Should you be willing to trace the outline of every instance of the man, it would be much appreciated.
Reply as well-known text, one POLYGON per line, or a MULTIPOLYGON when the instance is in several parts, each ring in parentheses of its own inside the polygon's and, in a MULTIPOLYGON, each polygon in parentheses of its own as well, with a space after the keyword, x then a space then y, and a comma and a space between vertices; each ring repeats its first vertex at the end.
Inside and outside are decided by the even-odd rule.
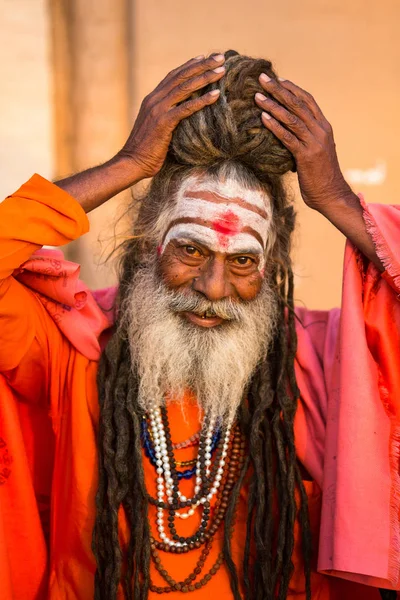
POLYGON ((131 134, 122 151, 108 163, 53 184, 35 176, 0 206, 1 421, 0 435, 7 466, 2 472, 1 505, 2 599, 155 598, 159 595, 259 599, 281 598, 378 599, 378 588, 399 588, 399 405, 398 344, 400 263, 397 237, 400 217, 395 207, 368 207, 350 189, 340 171, 331 128, 312 97, 289 81, 278 80, 269 62, 231 53, 193 59, 169 74, 144 101, 131 134), (342 312, 294 311, 290 248, 295 216, 282 182, 283 173, 296 169, 305 204, 322 214, 347 237, 342 312), (79 269, 56 252, 39 250, 42 245, 59 246, 84 234, 89 227, 85 214, 122 190, 145 178, 154 177, 141 204, 133 232, 123 248, 119 289, 92 293, 78 280, 79 269))

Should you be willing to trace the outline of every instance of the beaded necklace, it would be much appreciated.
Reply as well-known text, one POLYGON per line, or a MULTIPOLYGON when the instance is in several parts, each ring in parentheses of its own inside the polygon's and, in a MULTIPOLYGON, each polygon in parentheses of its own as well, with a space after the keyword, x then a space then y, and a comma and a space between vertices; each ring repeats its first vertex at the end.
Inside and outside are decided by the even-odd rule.
MULTIPOLYGON (((214 535, 223 522, 232 489, 243 466, 245 449, 245 441, 238 427, 228 427, 216 437, 216 423, 209 420, 205 422, 199 437, 199 449, 194 473, 196 477, 193 498, 186 498, 179 490, 180 473, 176 468, 177 464, 174 454, 166 407, 151 409, 148 415, 152 441, 151 452, 147 455, 156 468, 157 478, 157 499, 148 495, 148 501, 157 508, 156 528, 160 541, 151 535, 151 554, 155 567, 169 586, 159 587, 150 582, 150 589, 159 594, 179 590, 183 592, 193 591, 204 586, 218 570, 223 562, 223 552, 219 553, 217 560, 209 571, 197 581, 202 572, 211 549, 214 535), (180 582, 175 581, 163 567, 159 552, 185 553, 204 546, 194 571, 180 582), (175 525, 176 519, 189 519, 197 510, 201 511, 200 526, 194 535, 186 537, 178 535, 175 525), (211 509, 210 501, 216 496, 215 506, 211 509), (211 455, 215 449, 214 460, 211 455)), ((141 435, 146 454, 146 444, 150 436, 141 435)))
MULTIPOLYGON (((200 436, 200 432, 196 432, 196 433, 189 437, 189 438, 182 442, 174 443, 172 444, 172 448, 175 450, 188 448, 192 446, 198 445, 200 436)), ((147 429, 149 437, 152 441, 152 437, 151 430, 147 429)), ((145 419, 145 417, 142 418, 145 419)))
POLYGON ((186 440, 182 442, 176 443, 173 444, 173 449, 180 449, 187 448, 191 446, 198 445, 198 443, 200 436, 200 432, 197 432, 191 436, 186 440))
MULTIPOLYGON (((142 443, 147 457, 153 466, 157 469, 157 460, 153 443, 153 436, 149 430, 146 419, 144 416, 141 423, 142 431, 142 443)), ((189 479, 196 474, 197 466, 197 459, 180 462, 176 461, 176 466, 182 467, 196 465, 194 468, 183 471, 178 471, 178 479, 189 479)), ((220 429, 218 429, 213 433, 211 449, 211 454, 213 454, 219 441, 221 433, 220 429)), ((180 446, 181 448, 185 446, 180 446)))

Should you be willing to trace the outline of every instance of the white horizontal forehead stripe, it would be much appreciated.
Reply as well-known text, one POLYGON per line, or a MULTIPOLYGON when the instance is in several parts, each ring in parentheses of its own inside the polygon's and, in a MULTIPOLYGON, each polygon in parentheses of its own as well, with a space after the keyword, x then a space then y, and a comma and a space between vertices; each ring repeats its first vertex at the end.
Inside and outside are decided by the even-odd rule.
POLYGON ((237 197, 264 210, 271 215, 271 202, 267 195, 260 191, 245 189, 240 183, 235 180, 228 178, 224 181, 216 181, 212 179, 200 180, 195 177, 191 177, 185 181, 179 191, 179 195, 180 197, 184 196, 186 191, 190 190, 216 193, 227 197, 227 200, 237 197))
POLYGON ((173 219, 178 218, 184 218, 203 219, 206 221, 214 222, 224 218, 224 214, 235 215, 240 221, 240 227, 250 227, 258 233, 263 241, 265 248, 270 222, 259 215, 240 206, 228 202, 223 204, 216 204, 202 200, 192 200, 188 198, 184 198, 179 204, 176 211, 174 211, 173 219))

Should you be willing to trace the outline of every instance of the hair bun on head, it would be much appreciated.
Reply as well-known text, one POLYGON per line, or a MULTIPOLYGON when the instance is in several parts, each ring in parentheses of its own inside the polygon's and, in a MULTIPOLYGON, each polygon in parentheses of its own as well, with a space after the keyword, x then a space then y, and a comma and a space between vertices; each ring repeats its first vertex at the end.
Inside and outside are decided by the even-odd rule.
POLYGON ((224 53, 225 59, 226 60, 234 56, 240 56, 240 55, 237 51, 230 49, 232 50, 229 50, 224 53))
POLYGON ((251 170, 261 180, 273 176, 278 176, 295 169, 295 162, 292 154, 270 131, 263 126, 261 119, 261 110, 255 103, 254 96, 258 92, 268 95, 259 83, 259 77, 263 72, 272 78, 277 78, 270 61, 262 59, 255 59, 241 55, 232 49, 225 53, 225 74, 218 82, 211 84, 195 95, 203 94, 213 89, 220 89, 221 93, 220 98, 213 104, 181 121, 174 133, 170 149, 170 157, 173 161, 183 165, 208 168, 225 161, 233 161, 241 164, 251 170))

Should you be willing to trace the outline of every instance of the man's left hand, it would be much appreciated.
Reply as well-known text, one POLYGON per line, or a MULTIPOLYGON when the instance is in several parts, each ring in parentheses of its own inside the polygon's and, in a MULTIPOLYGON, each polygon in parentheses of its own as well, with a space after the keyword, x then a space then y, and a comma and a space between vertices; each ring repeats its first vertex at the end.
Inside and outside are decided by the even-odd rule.
POLYGON ((274 80, 262 73, 259 79, 268 96, 258 93, 254 96, 258 106, 263 109, 262 122, 292 153, 295 158, 301 194, 305 202, 309 207, 319 210, 326 208, 326 205, 344 198, 353 194, 342 173, 338 161, 332 128, 314 99, 310 94, 288 80, 274 80))
POLYGON ((274 80, 263 74, 260 77, 260 82, 269 97, 257 93, 255 99, 258 106, 263 109, 262 122, 292 153, 296 162, 301 194, 306 204, 321 213, 355 245, 361 252, 375 264, 380 271, 385 270, 377 254, 373 241, 365 226, 362 207, 358 197, 354 194, 344 178, 338 162, 332 128, 312 96, 288 80, 274 80))

